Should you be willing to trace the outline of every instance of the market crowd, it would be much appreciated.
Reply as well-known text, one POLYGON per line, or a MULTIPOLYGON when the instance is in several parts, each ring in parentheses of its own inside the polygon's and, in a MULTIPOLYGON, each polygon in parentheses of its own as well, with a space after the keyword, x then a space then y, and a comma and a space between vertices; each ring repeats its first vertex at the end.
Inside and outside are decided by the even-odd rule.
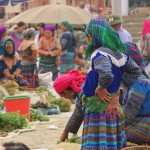
POLYGON ((39 23, 34 27, 28 27, 24 22, 20 22, 12 28, 7 30, 5 26, 0 26, 0 82, 8 80, 12 80, 20 86, 35 87, 39 86, 38 74, 52 72, 52 79, 54 82, 54 90, 61 96, 70 99, 76 99, 76 107, 71 117, 68 122, 64 131, 61 136, 61 141, 65 141, 70 133, 76 134, 83 121, 84 123, 83 128, 82 143, 81 150, 100 150, 104 149, 111 150, 120 150, 127 146, 127 141, 142 145, 145 144, 150 144, 150 82, 149 78, 150 74, 150 21, 145 21, 142 33, 140 49, 133 41, 130 33, 122 27, 122 21, 120 17, 115 15, 109 15, 106 20, 100 18, 92 19, 83 31, 75 32, 71 24, 67 21, 62 21, 59 25, 61 32, 60 39, 56 33, 56 27, 50 24, 39 23))

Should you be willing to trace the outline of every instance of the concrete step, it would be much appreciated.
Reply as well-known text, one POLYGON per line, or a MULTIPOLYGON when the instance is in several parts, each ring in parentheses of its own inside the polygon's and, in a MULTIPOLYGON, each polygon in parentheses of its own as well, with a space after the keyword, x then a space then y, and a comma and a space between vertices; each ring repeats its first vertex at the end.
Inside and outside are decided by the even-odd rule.
POLYGON ((142 18, 125 18, 127 19, 123 19, 124 23, 128 22, 126 23, 132 22, 136 23, 140 22, 144 22, 144 20, 148 20, 150 19, 142 18))
POLYGON ((132 37, 133 42, 137 42, 136 43, 142 39, 138 37, 132 37))
POLYGON ((127 29, 135 29, 133 28, 138 29, 142 29, 143 25, 144 24, 136 24, 132 23, 134 24, 123 24, 123 27, 127 29))

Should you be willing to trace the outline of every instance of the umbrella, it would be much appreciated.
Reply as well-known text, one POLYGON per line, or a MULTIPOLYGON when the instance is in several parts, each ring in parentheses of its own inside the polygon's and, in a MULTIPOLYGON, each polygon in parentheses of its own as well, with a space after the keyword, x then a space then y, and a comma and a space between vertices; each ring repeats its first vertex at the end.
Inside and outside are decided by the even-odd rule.
POLYGON ((42 22, 46 23, 57 24, 61 22, 62 20, 66 20, 72 24, 73 25, 79 25, 88 24, 90 20, 92 17, 92 15, 83 10, 82 9, 70 6, 57 4, 52 4, 54 5, 48 5, 37 7, 30 9, 11 19, 6 22, 6 24, 12 24, 17 23, 20 21, 24 21, 25 23, 34 24, 42 22))

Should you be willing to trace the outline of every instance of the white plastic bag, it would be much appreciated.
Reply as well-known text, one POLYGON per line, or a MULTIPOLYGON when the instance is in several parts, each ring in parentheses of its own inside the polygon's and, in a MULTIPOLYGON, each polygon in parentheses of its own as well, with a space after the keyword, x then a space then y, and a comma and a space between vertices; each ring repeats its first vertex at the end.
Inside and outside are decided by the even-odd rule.
POLYGON ((44 85, 51 81, 52 81, 52 72, 50 72, 46 73, 37 75, 39 76, 39 81, 40 85, 44 84, 44 85))

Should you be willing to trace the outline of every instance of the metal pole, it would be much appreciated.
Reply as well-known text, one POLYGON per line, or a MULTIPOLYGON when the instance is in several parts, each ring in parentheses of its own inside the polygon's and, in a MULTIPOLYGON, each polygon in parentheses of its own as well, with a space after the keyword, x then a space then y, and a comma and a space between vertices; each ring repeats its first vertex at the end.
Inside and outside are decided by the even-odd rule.
POLYGON ((90 9, 92 15, 92 4, 91 0, 90 1, 90 9))

